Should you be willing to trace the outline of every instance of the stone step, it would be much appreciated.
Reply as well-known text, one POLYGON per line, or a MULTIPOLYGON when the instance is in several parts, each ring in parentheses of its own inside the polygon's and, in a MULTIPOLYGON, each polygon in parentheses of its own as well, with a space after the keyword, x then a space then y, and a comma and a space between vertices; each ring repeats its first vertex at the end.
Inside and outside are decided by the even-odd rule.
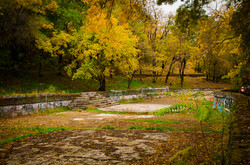
POLYGON ((83 92, 80 97, 77 97, 71 104, 72 109, 80 109, 85 108, 89 105, 91 105, 97 107, 106 107, 114 105, 119 105, 119 104, 115 102, 115 101, 105 97, 102 95, 95 92, 83 92))
POLYGON ((82 103, 83 102, 84 103, 90 101, 86 99, 77 99, 73 101, 75 102, 73 103, 82 103))
POLYGON ((87 97, 92 97, 96 95, 96 92, 87 92, 85 93, 81 93, 81 96, 84 97, 89 96, 87 97))
POLYGON ((90 103, 88 102, 76 102, 72 103, 72 105, 86 105, 90 103))
POLYGON ((87 96, 83 96, 79 97, 76 97, 76 99, 89 99, 89 97, 87 96))

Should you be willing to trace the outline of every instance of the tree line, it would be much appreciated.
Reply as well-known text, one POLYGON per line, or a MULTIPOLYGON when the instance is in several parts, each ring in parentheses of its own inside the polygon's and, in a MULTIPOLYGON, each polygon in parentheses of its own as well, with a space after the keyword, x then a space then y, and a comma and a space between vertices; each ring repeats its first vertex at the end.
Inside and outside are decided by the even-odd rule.
MULTIPOLYGON (((142 74, 152 72, 153 82, 157 82, 158 76, 162 75, 163 71, 167 72, 165 83, 168 84, 168 77, 174 68, 179 68, 180 81, 182 86, 184 79, 184 75, 187 65, 191 66, 197 73, 205 73, 207 79, 216 82, 223 77, 231 80, 236 88, 249 79, 249 52, 248 25, 247 20, 249 2, 245 1, 228 1, 218 9, 214 9, 207 13, 204 9, 205 5, 209 6, 209 2, 197 0, 187 1, 179 7, 175 15, 171 14, 166 16, 158 9, 155 1, 144 0, 22 0, 0 0, 0 52, 1 56, 0 66, 13 72, 26 71, 34 68, 42 76, 44 68, 48 66, 61 75, 64 71, 73 79, 96 79, 100 85, 99 90, 104 90, 107 77, 112 77, 118 74, 127 78, 129 88, 135 74, 139 74, 142 80, 142 74)), ((176 1, 170 0, 159 0, 158 4, 166 3, 171 4, 176 1)))

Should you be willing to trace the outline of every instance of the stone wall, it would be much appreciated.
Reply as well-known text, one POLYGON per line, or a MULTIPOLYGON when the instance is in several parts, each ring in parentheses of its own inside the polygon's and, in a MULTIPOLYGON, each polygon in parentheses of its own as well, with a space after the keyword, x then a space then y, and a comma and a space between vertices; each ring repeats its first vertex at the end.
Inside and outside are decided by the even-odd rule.
POLYGON ((24 95, 8 96, 4 96, 0 97, 0 117, 13 117, 23 115, 31 114, 40 110, 43 110, 47 108, 52 108, 60 106, 69 106, 74 99, 81 94, 42 94, 40 95, 24 95))
POLYGON ((30 95, 24 95, 8 96, 4 96, 0 97, 0 107, 2 106, 19 105, 35 103, 48 102, 60 101, 67 100, 72 100, 81 94, 79 94, 79 93, 77 94, 48 94, 30 95))
MULTIPOLYGON (((82 94, 78 93, 79 94, 51 94, 29 95, 6 96, 0 97, 0 117, 14 117, 20 115, 24 115, 31 114, 39 110, 43 110, 47 108, 61 106, 68 106, 72 103, 74 99, 82 94)), ((146 88, 142 88, 139 90, 135 90, 117 91, 113 90, 105 92, 96 92, 103 96, 112 101, 117 101, 122 99, 143 98, 149 98, 149 93, 158 93, 153 97, 165 97, 167 92, 174 92, 181 93, 185 92, 190 91, 194 93, 203 91, 206 94, 212 93, 216 89, 191 89, 193 90, 187 89, 170 89, 167 87, 157 88, 153 88, 150 87, 146 88)))
POLYGON ((157 88, 153 88, 149 87, 147 88, 142 88, 139 90, 132 90, 118 91, 112 90, 108 92, 99 92, 103 95, 113 100, 118 101, 122 99, 128 99, 139 98, 139 97, 143 98, 147 98, 151 97, 147 94, 152 93, 156 93, 158 94, 154 97, 165 97, 167 92, 184 93, 188 92, 189 91, 193 93, 200 92, 204 92, 205 95, 209 94, 213 94, 213 91, 218 90, 218 89, 211 88, 207 89, 170 89, 167 87, 157 88))
POLYGON ((215 100, 214 98, 214 103, 213 107, 215 107, 222 110, 223 109, 228 110, 226 111, 231 111, 228 109, 230 109, 232 105, 235 101, 236 100, 236 96, 235 93, 223 91, 215 91, 214 94, 215 100))

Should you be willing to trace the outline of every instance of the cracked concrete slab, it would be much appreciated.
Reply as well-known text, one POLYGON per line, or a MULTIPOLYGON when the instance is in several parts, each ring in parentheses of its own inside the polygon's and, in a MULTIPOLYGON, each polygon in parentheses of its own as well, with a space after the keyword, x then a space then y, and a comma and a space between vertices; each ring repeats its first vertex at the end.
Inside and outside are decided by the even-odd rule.
POLYGON ((170 107, 171 105, 158 104, 154 104, 138 103, 135 103, 131 104, 124 104, 118 105, 102 108, 98 108, 99 110, 108 111, 112 111, 129 112, 152 112, 156 110, 158 110, 164 108, 170 107))
POLYGON ((155 151, 158 145, 165 141, 166 133, 163 131, 157 133, 148 131, 111 130, 113 131, 105 130, 65 130, 67 131, 49 133, 35 136, 30 139, 24 140, 17 143, 13 147, 12 152, 6 163, 9 164, 72 164, 70 163, 79 164, 127 164, 134 161, 141 160, 146 155, 155 154, 155 151), (53 138, 55 136, 58 138, 53 138))

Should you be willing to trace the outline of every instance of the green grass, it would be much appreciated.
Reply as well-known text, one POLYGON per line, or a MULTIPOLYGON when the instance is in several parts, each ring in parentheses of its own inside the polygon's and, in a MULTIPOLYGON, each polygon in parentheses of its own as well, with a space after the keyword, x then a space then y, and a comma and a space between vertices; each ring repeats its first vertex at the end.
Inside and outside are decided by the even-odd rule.
POLYGON ((181 122, 177 121, 162 120, 148 119, 127 119, 127 121, 140 122, 147 122, 151 123, 164 124, 183 124, 181 122))
POLYGON ((101 128, 104 129, 110 129, 114 130, 116 128, 111 126, 107 125, 109 126, 105 126, 101 128))
MULTIPOLYGON (((29 94, 59 93, 65 94, 68 93, 76 93, 92 91, 97 91, 99 87, 99 82, 93 79, 89 80, 73 80, 65 74, 63 76, 59 76, 56 72, 48 70, 43 72, 43 76, 39 77, 37 71, 31 71, 23 73, 14 74, 10 72, 3 71, 3 75, 0 79, 0 96, 8 95, 29 94)), ((130 90, 137 90, 143 87, 166 87, 167 85, 172 89, 176 89, 180 88, 180 81, 178 77, 174 76, 169 76, 169 82, 171 85, 165 83, 165 77, 159 77, 156 83, 152 83, 152 77, 144 77, 141 82, 138 76, 134 78, 131 83, 130 90)), ((106 90, 127 90, 127 78, 120 76, 114 76, 111 78, 107 76, 106 83, 106 90)), ((213 85, 216 83, 207 82, 204 87, 204 80, 202 80, 202 77, 192 78, 191 79, 187 76, 184 80, 183 88, 199 88, 194 82, 198 83, 203 88, 225 86, 224 84, 213 85)))
POLYGON ((34 94, 55 93, 60 93, 64 94, 69 93, 79 93, 85 91, 94 91, 98 89, 99 84, 96 80, 91 80, 91 82, 87 80, 73 80, 69 77, 65 75, 60 77, 57 73, 49 72, 44 73, 42 77, 39 77, 37 73, 33 72, 29 72, 27 73, 19 73, 18 75, 14 75, 10 73, 4 73, 4 78, 0 78, 0 96, 9 95, 30 94, 34 94))
POLYGON ((0 142, 0 147, 4 145, 13 141, 16 141, 30 136, 34 136, 34 134, 27 134, 22 136, 11 138, 12 139, 8 139, 2 142, 0 142))
POLYGON ((182 103, 180 104, 171 105, 170 107, 169 107, 154 111, 155 112, 151 112, 151 114, 153 114, 157 116, 163 116, 167 114, 168 113, 177 112, 181 113, 179 112, 190 112, 195 111, 193 107, 191 105, 182 103))
MULTIPOLYGON (((108 80, 107 83, 107 90, 128 90, 127 86, 128 86, 127 78, 119 76, 114 76, 113 78, 108 80)), ((130 90, 135 90, 139 89, 143 87, 148 87, 152 84, 145 81, 140 81, 134 78, 131 83, 130 86, 130 90)))
MULTIPOLYGON (((181 131, 185 131, 183 132, 187 131, 190 132, 188 131, 192 131, 194 130, 186 129, 182 129, 169 127, 165 126, 153 127, 137 126, 131 126, 126 129, 133 130, 131 129, 144 130, 159 130, 170 131, 174 132, 181 131)), ((211 133, 221 133, 221 132, 210 129, 204 129, 204 132, 211 133)))
POLYGON ((35 114, 39 115, 44 115, 49 114, 63 112, 68 111, 71 109, 68 107, 55 107, 54 109, 50 108, 43 110, 44 111, 39 111, 39 112, 35 114))
POLYGON ((164 126, 160 127, 148 127, 144 129, 149 130, 162 130, 175 131, 179 130, 180 129, 176 129, 169 127, 164 126))
POLYGON ((131 126, 129 127, 127 128, 129 129, 143 129, 143 126, 131 126))
POLYGON ((61 127, 57 128, 53 127, 15 127, 17 128, 13 128, 11 129, 23 130, 27 130, 32 132, 34 133, 31 133, 24 135, 5 140, 1 142, 0 143, 0 147, 3 146, 3 145, 13 141, 19 140, 30 136, 34 136, 38 134, 51 132, 63 130, 72 129, 71 127, 61 127))
POLYGON ((146 130, 164 130, 167 131, 165 130, 170 131, 186 131, 184 130, 171 128, 171 127, 162 126, 160 127, 151 127, 137 126, 131 126, 127 128, 130 129, 131 131, 131 129, 146 130))

